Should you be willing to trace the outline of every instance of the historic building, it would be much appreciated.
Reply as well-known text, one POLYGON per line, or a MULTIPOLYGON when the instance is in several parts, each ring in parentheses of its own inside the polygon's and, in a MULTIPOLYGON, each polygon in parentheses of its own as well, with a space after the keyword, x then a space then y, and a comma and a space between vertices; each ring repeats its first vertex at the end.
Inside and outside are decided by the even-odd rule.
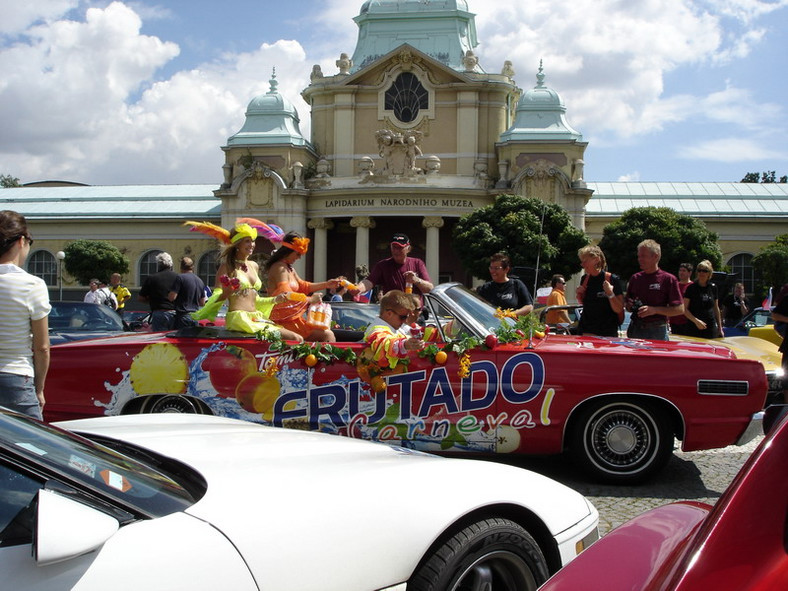
POLYGON ((311 237, 313 246, 298 272, 315 281, 342 274, 352 276, 354 268, 389 256, 388 245, 394 232, 408 233, 414 245, 413 255, 424 259, 434 282, 453 280, 472 283, 451 249, 451 232, 459 217, 491 203, 497 194, 509 192, 560 204, 568 211, 574 223, 598 240, 603 227, 631 207, 660 204, 699 217, 719 235, 726 262, 752 284, 750 258, 765 244, 788 229, 788 186, 732 183, 585 183, 583 175, 586 141, 567 121, 565 105, 557 92, 548 86, 541 64, 535 74, 535 85, 524 91, 516 85, 511 62, 481 65, 474 52, 477 42, 474 18, 465 0, 368 0, 354 19, 360 31, 353 56, 341 52, 334 72, 324 73, 315 65, 302 95, 311 110, 311 138, 302 137, 297 109, 278 92, 275 72, 268 92, 250 100, 244 125, 222 148, 226 159, 216 185, 102 187, 72 186, 7 189, 1 194, 8 206, 24 213, 36 229, 36 248, 30 259, 30 268, 58 288, 56 254, 73 237, 109 239, 126 253, 134 267, 126 283, 137 287, 150 271, 155 254, 165 249, 176 258, 186 253, 198 260, 198 274, 212 282, 217 243, 200 234, 186 232, 180 224, 187 219, 207 220, 230 227, 238 216, 255 217, 311 237))

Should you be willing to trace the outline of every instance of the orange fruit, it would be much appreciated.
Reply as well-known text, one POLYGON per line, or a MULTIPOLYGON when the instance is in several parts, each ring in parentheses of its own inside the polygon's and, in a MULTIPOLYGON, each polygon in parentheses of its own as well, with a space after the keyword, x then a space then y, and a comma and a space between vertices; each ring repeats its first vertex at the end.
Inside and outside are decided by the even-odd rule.
POLYGON ((375 392, 383 392, 386 388, 386 384, 384 379, 380 376, 376 376, 371 379, 370 384, 372 388, 375 392))
POLYGON ((256 373, 245 377, 239 383, 236 390, 236 399, 243 408, 249 412, 260 413, 266 421, 271 421, 273 417, 273 406, 280 393, 281 386, 279 380, 275 377, 270 377, 265 374, 256 373))
POLYGON ((308 354, 304 359, 305 364, 309 367, 313 367, 317 364, 318 360, 314 354, 308 354))
POLYGON ((445 364, 447 362, 448 356, 446 352, 444 351, 438 351, 435 355, 435 362, 441 365, 445 364))

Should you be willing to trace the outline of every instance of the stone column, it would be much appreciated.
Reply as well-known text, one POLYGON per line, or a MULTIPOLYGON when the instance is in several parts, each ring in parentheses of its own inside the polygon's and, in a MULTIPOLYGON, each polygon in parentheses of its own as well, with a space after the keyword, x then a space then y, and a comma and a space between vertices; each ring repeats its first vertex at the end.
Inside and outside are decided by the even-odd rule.
POLYGON ((425 216, 422 222, 422 226, 426 229, 426 264, 427 270, 434 285, 438 285, 440 253, 439 239, 440 235, 440 229, 444 224, 442 217, 436 216, 425 216))
POLYGON ((356 228, 355 265, 365 265, 371 270, 369 263, 369 230, 375 227, 375 220, 368 216, 356 216, 351 219, 350 226, 356 228))
POLYGON ((322 218, 313 218, 308 223, 308 228, 315 230, 314 243, 312 247, 314 267, 312 282, 319 282, 327 281, 327 238, 326 231, 333 228, 334 224, 330 219, 322 218))

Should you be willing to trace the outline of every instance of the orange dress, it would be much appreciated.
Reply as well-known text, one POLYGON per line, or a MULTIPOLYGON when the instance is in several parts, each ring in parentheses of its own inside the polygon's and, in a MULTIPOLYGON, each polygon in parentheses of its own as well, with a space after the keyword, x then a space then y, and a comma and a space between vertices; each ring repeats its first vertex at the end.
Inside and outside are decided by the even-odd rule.
MULTIPOLYGON (((309 301, 296 301, 288 300, 274 306, 269 318, 274 322, 306 338, 315 330, 306 323, 305 313, 309 306, 309 301)), ((269 295, 273 297, 282 293, 295 292, 311 295, 314 284, 300 279, 293 270, 288 270, 288 280, 278 283, 269 295)))

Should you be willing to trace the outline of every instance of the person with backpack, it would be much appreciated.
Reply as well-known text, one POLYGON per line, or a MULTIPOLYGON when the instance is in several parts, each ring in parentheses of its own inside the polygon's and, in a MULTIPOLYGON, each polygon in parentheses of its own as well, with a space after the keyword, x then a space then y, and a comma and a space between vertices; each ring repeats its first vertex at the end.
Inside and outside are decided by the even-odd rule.
POLYGON ((89 281, 89 290, 84 296, 83 301, 87 303, 91 303, 99 305, 110 305, 107 301, 111 302, 111 295, 109 291, 106 287, 102 287, 102 282, 98 279, 94 278, 89 281))
POLYGON ((606 271, 606 259, 601 249, 597 246, 588 245, 577 251, 584 274, 576 291, 576 296, 579 303, 583 304, 583 309, 578 326, 578 334, 597 336, 605 336, 616 337, 624 314, 624 300, 619 276, 606 271))

